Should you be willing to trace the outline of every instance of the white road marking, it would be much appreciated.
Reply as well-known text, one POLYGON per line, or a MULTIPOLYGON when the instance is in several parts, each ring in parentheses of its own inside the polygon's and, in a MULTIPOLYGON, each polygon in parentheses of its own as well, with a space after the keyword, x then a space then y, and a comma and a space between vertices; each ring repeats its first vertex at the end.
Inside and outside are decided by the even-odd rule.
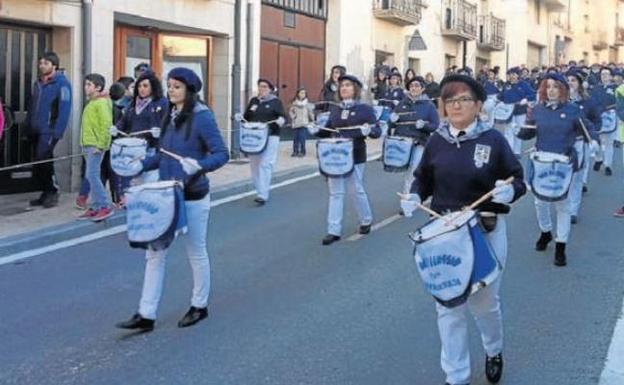
MULTIPOLYGON (((0 257, 0 266, 12 263, 43 254, 89 242, 122 233, 126 231, 126 225, 124 224, 83 236, 60 242, 39 248, 25 251, 2 257, 0 257)), ((217 207, 221 205, 242 199, 256 194, 255 190, 238 194, 215 200, 211 202, 211 208, 217 207)), ((320 172, 315 172, 294 178, 272 185, 270 189, 274 189, 290 185, 319 176, 320 172)))
MULTIPOLYGON (((398 220, 398 219, 402 218, 402 216, 398 214, 396 214, 379 222, 375 224, 371 227, 371 232, 378 230, 398 220)), ((368 236, 357 233, 356 233, 347 238, 346 241, 356 241, 366 236, 368 236)))
POLYGON ((619 385, 624 384, 624 301, 623 301, 621 313, 617 322, 615 328, 604 367, 598 385, 619 385))

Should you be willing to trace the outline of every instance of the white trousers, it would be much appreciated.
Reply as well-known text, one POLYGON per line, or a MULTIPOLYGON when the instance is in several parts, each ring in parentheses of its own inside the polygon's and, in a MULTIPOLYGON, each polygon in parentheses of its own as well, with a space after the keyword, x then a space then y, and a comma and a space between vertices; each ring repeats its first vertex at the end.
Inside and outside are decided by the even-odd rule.
POLYGON ((414 180, 415 179, 413 175, 415 170, 418 166, 421 160, 423 154, 424 148, 422 145, 419 144, 412 147, 411 154, 410 166, 408 170, 404 176, 403 194, 409 194, 414 180))
POLYGON ((279 148, 279 136, 269 136, 267 145, 265 149, 262 153, 254 155, 249 155, 252 177, 257 194, 258 197, 265 200, 269 200, 269 194, 273 168, 277 160, 279 148))
POLYGON ((551 216, 551 206, 555 206, 557 221, 557 225, 555 239, 556 242, 567 243, 569 237, 571 226, 571 216, 569 208, 569 197, 563 200, 555 202, 548 202, 535 198, 535 204, 538 223, 539 227, 542 232, 547 232, 552 231, 553 227, 551 216))
MULTIPOLYGON (((499 291, 502 274, 490 285, 482 289, 469 297, 466 303, 453 308, 448 308, 436 303, 437 321, 441 343, 441 366, 446 375, 446 381, 450 384, 469 384, 471 376, 471 370, 467 315, 468 311, 472 314, 481 335, 482 344, 487 355, 492 358, 503 351, 503 334, 502 315, 499 295, 499 291)), ((497 226, 493 231, 486 235, 496 255, 504 268, 507 257, 507 235, 505 218, 499 214, 497 226)))
POLYGON ((504 135, 508 142, 515 155, 520 155, 522 148, 522 141, 514 135, 517 133, 521 126, 525 124, 526 120, 526 115, 517 115, 512 117, 512 120, 505 126, 504 135))
POLYGON ((614 141, 617 136, 617 130, 613 132, 606 134, 600 134, 601 149, 596 155, 596 160, 604 162, 605 167, 611 168, 613 163, 614 151, 614 141))
POLYGON ((579 150, 582 146, 583 150, 580 154, 585 154, 584 157, 583 167, 575 172, 573 175, 570 188, 568 195, 569 209, 570 215, 578 216, 582 200, 582 190, 584 182, 584 178, 588 168, 589 168, 589 146, 583 141, 578 141, 574 144, 578 154, 579 150))
MULTIPOLYGON (((204 198, 197 201, 185 202, 188 228, 187 233, 180 236, 183 240, 192 270, 193 278, 193 288, 191 300, 191 306, 202 308, 207 306, 210 289, 210 266, 207 248, 207 233, 210 208, 210 194, 204 198)), ((167 250, 154 251, 147 250, 144 282, 139 307, 139 314, 145 318, 156 319, 158 305, 162 294, 167 250)))
POLYGON ((353 199, 354 203, 359 219, 360 225, 368 225, 372 223, 372 212, 366 192, 363 185, 363 179, 365 167, 365 163, 355 165, 352 173, 345 177, 331 177, 327 178, 329 190, 328 225, 328 234, 340 236, 342 232, 342 222, 344 207, 344 198, 347 191, 348 190, 353 199))

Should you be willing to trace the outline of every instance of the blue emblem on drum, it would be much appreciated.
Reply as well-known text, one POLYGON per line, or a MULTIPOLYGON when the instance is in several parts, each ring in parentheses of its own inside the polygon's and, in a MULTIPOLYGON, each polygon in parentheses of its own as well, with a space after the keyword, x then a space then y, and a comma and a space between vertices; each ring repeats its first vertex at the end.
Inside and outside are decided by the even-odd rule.
POLYGON ((490 155, 491 151, 491 147, 486 145, 478 144, 477 144, 475 148, 474 155, 473 159, 476 167, 479 168, 483 167, 483 165, 489 163, 490 155))

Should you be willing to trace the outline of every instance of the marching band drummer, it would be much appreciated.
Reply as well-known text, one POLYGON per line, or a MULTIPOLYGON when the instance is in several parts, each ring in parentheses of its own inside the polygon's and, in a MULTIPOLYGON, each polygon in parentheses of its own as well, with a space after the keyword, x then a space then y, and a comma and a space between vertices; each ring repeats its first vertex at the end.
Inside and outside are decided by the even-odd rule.
MULTIPOLYGON (((584 135, 580 120, 582 119, 586 127, 592 124, 585 118, 582 111, 578 106, 569 101, 569 86, 564 77, 556 73, 548 73, 540 83, 539 94, 540 103, 533 107, 531 123, 535 125, 536 129, 528 130, 522 135, 522 139, 530 139, 536 136, 535 150, 565 155, 571 158, 574 166, 573 170, 577 170, 575 144, 577 136, 584 135)), ((567 262, 565 250, 569 237, 571 225, 571 216, 567 197, 553 202, 543 200, 535 196, 535 203, 537 218, 541 233, 535 247, 539 251, 544 251, 553 239, 551 231, 553 226, 550 212, 551 204, 554 204, 557 215, 556 244, 554 262, 555 266, 565 266, 567 262)), ((594 141, 591 147, 596 147, 598 143, 594 141)))
POLYGON ((507 70, 508 82, 498 96, 498 100, 506 104, 515 104, 512 116, 512 120, 506 125, 504 134, 514 153, 519 158, 521 154, 521 141, 515 135, 515 131, 525 124, 528 103, 535 100, 535 95, 530 85, 524 81, 520 79, 521 70, 517 66, 507 70))
MULTIPOLYGON (((431 137, 425 147, 421 163, 414 173, 415 178, 410 194, 402 199, 401 204, 406 216, 410 216, 422 200, 432 197, 431 208, 439 213, 460 210, 494 188, 493 197, 478 207, 489 240, 498 259, 504 267, 507 256, 506 222, 503 216, 511 211, 509 205, 527 192, 523 179, 523 170, 502 134, 480 121, 479 116, 486 94, 481 84, 472 78, 464 75, 448 75, 442 82, 441 100, 448 119, 431 137), (511 176, 515 178, 510 185, 503 181, 511 176)), ((468 385, 471 377, 471 369, 469 349, 467 311, 471 312, 481 333, 482 340, 486 354, 485 373, 490 382, 497 383, 501 378, 503 367, 503 340, 502 317, 498 292, 501 278, 497 278, 494 282, 468 298, 467 303, 451 308, 436 304, 437 320, 441 342, 441 366, 446 375, 446 385, 468 385)))
POLYGON ((269 193, 273 168, 277 160, 279 148, 280 129, 286 122, 286 113, 282 104, 281 100, 271 93, 275 90, 273 85, 269 80, 263 79, 257 80, 258 92, 258 96, 251 99, 243 115, 244 119, 250 122, 273 122, 269 124, 269 135, 268 142, 264 151, 259 154, 249 155, 252 176, 257 195, 254 201, 260 206, 264 205, 269 198, 269 193))
POLYGON ((352 194, 360 223, 359 234, 369 234, 373 220, 371 208, 363 183, 364 172, 367 155, 365 139, 369 134, 373 137, 378 137, 380 133, 376 125, 376 119, 374 109, 369 105, 361 102, 362 83, 357 77, 350 75, 342 75, 339 80, 339 92, 340 106, 332 105, 330 109, 330 115, 326 127, 332 129, 338 129, 347 127, 362 126, 360 130, 343 130, 336 134, 325 130, 319 130, 319 127, 313 125, 309 126, 310 133, 321 138, 335 136, 353 138, 354 169, 349 175, 338 177, 328 177, 329 194, 328 221, 327 235, 322 239, 322 245, 329 245, 341 239, 344 202, 344 198, 347 191, 352 194))
MULTIPOLYGON (((221 167, 228 161, 228 150, 220 133, 211 110, 199 100, 198 93, 202 87, 202 81, 192 70, 178 67, 171 70, 168 75, 167 85, 171 111, 164 121, 160 144, 161 148, 183 157, 180 161, 159 153, 142 161, 144 170, 158 169, 160 180, 179 180, 183 182, 188 231, 183 237, 193 274, 193 289, 190 309, 178 323, 178 327, 185 327, 193 325, 208 316, 208 300, 210 289, 210 266, 206 242, 210 205, 209 181, 205 174, 221 167)), ((161 296, 165 271, 166 250, 155 251, 148 249, 146 253, 145 277, 138 312, 128 320, 117 324, 118 328, 153 330, 159 301, 161 296)))
POLYGON ((383 100, 380 101, 380 105, 385 105, 393 109, 399 104, 404 97, 404 92, 402 88, 401 89, 402 75, 398 72, 394 72, 390 75, 388 88, 383 96, 383 100))
POLYGON ((329 79, 325 82, 323 87, 321 91, 320 100, 317 104, 317 110, 322 112, 328 110, 328 104, 321 102, 335 102, 338 90, 339 84, 338 79, 346 73, 346 68, 341 65, 336 65, 331 68, 330 75, 329 79))
POLYGON ((413 180, 413 174, 421 159, 424 147, 431 133, 435 131, 439 125, 439 118, 436 106, 431 101, 425 93, 425 80, 420 76, 416 76, 407 82, 405 86, 408 91, 403 99, 395 109, 395 116, 396 122, 391 122, 392 135, 404 137, 414 138, 414 144, 412 151, 409 169, 404 178, 404 182, 403 193, 409 193, 413 180))
MULTIPOLYGON (((616 106, 615 89, 618 87, 613 83, 612 78, 613 70, 608 67, 603 67, 600 72, 600 83, 594 86, 591 96, 597 100, 600 106, 600 110, 601 114, 609 114, 614 112, 616 106)), ((617 119, 614 115, 616 121, 614 122, 615 128, 610 132, 600 133, 600 137, 601 151, 596 152, 596 160, 593 167, 594 171, 599 171, 604 162, 605 167, 605 176, 612 176, 612 165, 614 154, 614 141, 617 136, 617 119)), ((603 124, 600 131, 607 129, 603 124)))
MULTIPOLYGON (((581 165, 581 169, 574 173, 569 195, 569 200, 571 219, 572 224, 578 223, 578 217, 582 200, 582 193, 587 190, 586 186, 589 167, 589 153, 598 149, 594 145, 593 149, 584 134, 576 137, 575 147, 582 160, 581 165)), ((580 108, 584 115, 592 124, 587 126, 588 133, 596 138, 596 127, 600 127, 601 119, 599 107, 595 100, 589 96, 583 85, 583 75, 578 71, 571 70, 566 74, 568 83, 570 88, 570 100, 580 108)))

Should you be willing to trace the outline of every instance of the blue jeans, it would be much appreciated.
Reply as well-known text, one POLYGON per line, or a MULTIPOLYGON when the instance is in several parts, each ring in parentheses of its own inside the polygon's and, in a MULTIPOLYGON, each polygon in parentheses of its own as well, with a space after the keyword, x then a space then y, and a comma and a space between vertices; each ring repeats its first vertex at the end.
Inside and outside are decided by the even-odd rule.
POLYGON ((101 179, 101 165, 104 155, 104 151, 100 150, 90 146, 83 149, 86 160, 86 166, 85 177, 89 183, 91 199, 91 208, 96 210, 111 206, 111 201, 107 194, 101 179))
POLYGON ((305 154, 306 152, 305 144, 306 140, 307 130, 305 127, 299 127, 294 129, 294 130, 293 153, 298 154, 305 154))

